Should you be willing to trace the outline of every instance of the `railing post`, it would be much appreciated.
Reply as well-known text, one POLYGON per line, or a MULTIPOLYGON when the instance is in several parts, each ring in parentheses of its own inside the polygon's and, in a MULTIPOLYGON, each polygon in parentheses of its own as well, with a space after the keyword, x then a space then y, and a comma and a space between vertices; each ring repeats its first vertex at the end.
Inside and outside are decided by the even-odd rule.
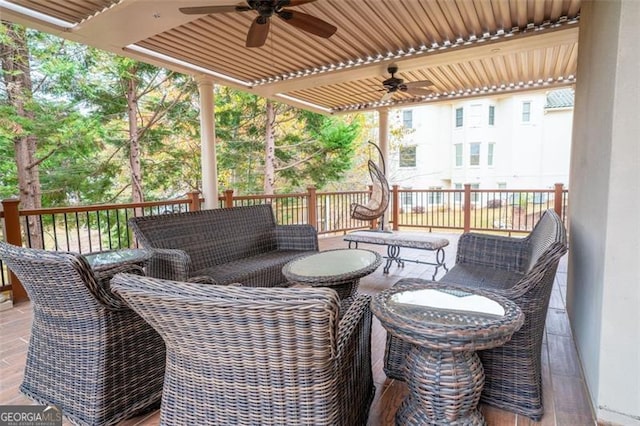
MULTIPOLYGON (((22 247, 22 241, 20 221, 19 210, 19 199, 7 199, 2 201, 3 211, 4 211, 5 239, 7 243, 22 247)), ((28 296, 24 288, 17 277, 9 270, 9 281, 11 285, 12 293, 12 298, 14 303, 28 300, 28 296)))
POLYGON ((308 195, 308 224, 312 225, 317 230, 317 198, 316 187, 312 186, 307 187, 308 195))
POLYGON ((393 223, 392 230, 395 231, 399 230, 399 211, 400 207, 399 200, 399 185, 393 185, 392 188, 392 217, 393 223))
POLYGON ((464 221, 463 225, 465 233, 470 231, 471 221, 471 184, 464 184, 464 201, 463 205, 464 209, 464 221))
POLYGON ((200 193, 199 191, 193 191, 188 193, 188 197, 190 201, 189 206, 189 211, 197 211, 201 210, 200 193))
POLYGON ((554 210, 559 217, 562 217, 563 203, 563 183, 556 183, 554 187, 554 210))
POLYGON ((233 189, 229 189, 224 191, 225 203, 225 207, 229 208, 232 207, 233 207, 233 193, 234 193, 233 189))

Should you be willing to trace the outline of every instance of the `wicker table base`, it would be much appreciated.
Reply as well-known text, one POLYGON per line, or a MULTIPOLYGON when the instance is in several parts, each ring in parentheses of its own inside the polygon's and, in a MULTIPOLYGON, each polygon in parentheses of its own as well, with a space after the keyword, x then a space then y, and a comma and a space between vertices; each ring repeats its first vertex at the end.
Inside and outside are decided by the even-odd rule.
POLYGON ((524 316, 516 304, 502 297, 480 290, 472 290, 434 282, 425 284, 401 284, 377 294, 372 301, 372 310, 383 326, 389 333, 411 344, 411 348, 407 355, 404 374, 410 392, 396 414, 396 425, 485 425, 485 420, 477 408, 484 383, 484 371, 480 360, 475 351, 502 345, 523 325, 524 316))
POLYGON ((475 351, 456 352, 431 350, 417 345, 413 345, 407 356, 407 367, 411 373, 406 375, 410 394, 403 402, 396 415, 396 424, 403 425, 485 425, 484 420, 477 408, 484 382, 484 375, 482 365, 475 351))

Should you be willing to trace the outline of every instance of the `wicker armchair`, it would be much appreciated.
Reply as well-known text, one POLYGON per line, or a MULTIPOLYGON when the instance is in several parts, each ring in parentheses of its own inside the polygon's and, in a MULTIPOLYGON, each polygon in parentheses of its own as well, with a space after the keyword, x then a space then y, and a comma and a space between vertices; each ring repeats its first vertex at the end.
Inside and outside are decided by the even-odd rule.
MULTIPOLYGON (((526 317, 520 330, 513 334, 512 339, 503 346, 479 352, 485 371, 485 383, 482 395, 482 402, 538 420, 544 413, 543 407, 541 373, 541 348, 548 305, 559 260, 567 251, 566 232, 561 220, 553 210, 546 210, 532 232, 525 239, 473 233, 464 234, 459 238, 456 265, 438 282, 454 284, 493 291, 517 303, 526 317)), ((405 357, 410 345, 396 338, 388 335, 385 356, 385 371, 389 377, 403 380, 405 357)), ((398 281, 397 285, 404 283, 432 283, 425 280, 408 278, 398 281)))
POLYGON ((339 316, 339 302, 336 292, 326 288, 274 288, 231 286, 212 286, 124 274, 119 274, 112 281, 112 288, 160 333, 167 346, 167 364, 161 411, 161 424, 166 425, 332 425, 365 425, 375 389, 373 385, 370 354, 371 315, 368 296, 356 296, 343 316, 339 316))
MULTIPOLYGON (((158 406, 161 396, 164 376, 165 348, 162 339, 145 321, 108 290, 109 276, 96 277, 82 255, 73 253, 47 251, 18 247, 0 242, 0 257, 22 282, 31 300, 33 320, 24 376, 20 391, 40 404, 56 404, 72 423, 82 425, 112 425, 158 406)), ((126 270, 139 272, 139 267, 131 266, 126 270)))

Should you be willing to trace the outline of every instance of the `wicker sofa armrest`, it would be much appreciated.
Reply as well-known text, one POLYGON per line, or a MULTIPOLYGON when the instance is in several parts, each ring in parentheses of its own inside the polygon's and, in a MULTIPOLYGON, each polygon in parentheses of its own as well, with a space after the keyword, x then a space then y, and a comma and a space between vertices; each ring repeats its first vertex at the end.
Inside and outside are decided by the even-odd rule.
POLYGON ((143 276, 145 275, 143 268, 137 265, 127 264, 129 265, 116 265, 112 267, 104 268, 97 272, 93 272, 97 286, 93 289, 91 284, 87 285, 96 299, 108 309, 113 310, 126 310, 131 308, 117 295, 111 292, 110 285, 111 280, 117 273, 128 273, 143 276))
POLYGON ((456 261, 457 264, 467 263, 510 271, 524 272, 527 265, 529 255, 527 250, 528 238, 519 238, 473 233, 465 233, 459 237, 456 261))
POLYGON ((354 298, 352 302, 340 320, 338 328, 337 355, 339 359, 348 354, 353 347, 358 345, 359 340, 363 339, 367 340, 370 333, 372 314, 370 308, 371 296, 361 294, 354 298))
POLYGON ((313 251, 318 251, 319 247, 318 244, 317 231, 310 225, 302 224, 304 225, 277 225, 275 228, 277 246, 279 250, 290 250, 313 251))
POLYGON ((371 360, 371 327, 372 313, 370 308, 371 300, 370 295, 359 295, 354 298, 352 303, 340 320, 338 326, 336 368, 338 383, 338 402, 341 406, 341 411, 344 417, 344 424, 365 424, 367 420, 367 414, 375 392, 371 360))
POLYGON ((187 281, 191 270, 191 261, 190 257, 184 250, 176 249, 158 249, 154 248, 150 249, 153 254, 151 258, 146 265, 147 275, 152 277, 178 281, 187 281))

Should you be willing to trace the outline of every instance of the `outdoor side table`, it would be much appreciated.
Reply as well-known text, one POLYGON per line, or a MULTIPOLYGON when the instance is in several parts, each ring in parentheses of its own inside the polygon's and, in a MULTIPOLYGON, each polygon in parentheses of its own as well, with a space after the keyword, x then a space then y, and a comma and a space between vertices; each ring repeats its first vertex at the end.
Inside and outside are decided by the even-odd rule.
POLYGON ((409 394, 396 413, 396 424, 405 425, 482 425, 486 424, 482 415, 477 408, 484 382, 484 371, 476 351, 491 348, 505 344, 524 322, 524 315, 516 304, 503 297, 479 290, 469 290, 434 282, 430 284, 401 284, 377 294, 372 301, 372 310, 383 326, 389 333, 412 344, 407 357, 405 376, 409 390, 409 394))
POLYGON ((334 289, 342 300, 356 294, 360 278, 374 272, 382 262, 382 256, 374 251, 359 249, 335 249, 316 253, 295 259, 286 264, 282 270, 284 276, 291 282, 305 284, 317 287, 329 287, 334 289))

